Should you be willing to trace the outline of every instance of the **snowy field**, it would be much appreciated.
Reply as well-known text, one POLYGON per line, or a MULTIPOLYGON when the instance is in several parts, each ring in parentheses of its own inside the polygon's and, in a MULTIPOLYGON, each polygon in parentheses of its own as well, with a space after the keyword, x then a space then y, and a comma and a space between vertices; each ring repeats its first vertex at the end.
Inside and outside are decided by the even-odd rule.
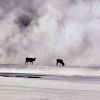
POLYGON ((27 66, 19 64, 1 64, 0 67, 0 72, 3 73, 1 72, 12 73, 31 73, 35 74, 50 75, 56 75, 71 76, 75 75, 82 76, 100 76, 100 70, 99 66, 94 66, 92 67, 90 66, 91 67, 87 66, 89 67, 85 66, 87 67, 81 66, 64 66, 66 67, 58 66, 59 67, 55 66, 33 66, 31 65, 27 66))
POLYGON ((39 67, 32 66, 34 67, 30 66, 26 69, 27 68, 16 69, 18 68, 6 68, 2 67, 0 70, 0 100, 100 100, 100 69, 87 69, 77 68, 53 67, 49 67, 37 66, 39 67))
POLYGON ((70 81, 64 80, 66 81, 58 80, 50 80, 32 79, 18 78, 4 77, 0 77, 0 100, 100 100, 100 82, 95 82, 95 83, 91 81, 77 81, 79 82, 70 81))

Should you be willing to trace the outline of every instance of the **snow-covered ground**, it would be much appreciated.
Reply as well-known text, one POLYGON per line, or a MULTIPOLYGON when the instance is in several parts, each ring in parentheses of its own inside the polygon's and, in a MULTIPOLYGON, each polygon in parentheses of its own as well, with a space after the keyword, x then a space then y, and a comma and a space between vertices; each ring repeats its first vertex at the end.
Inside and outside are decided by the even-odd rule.
POLYGON ((6 72, 11 73, 30 73, 48 75, 56 75, 71 76, 75 75, 84 76, 100 76, 100 69, 96 68, 89 68, 75 67, 71 67, 69 66, 65 67, 57 66, 59 67, 49 66, 32 66, 18 65, 10 65, 6 66, 8 65, 1 66, 0 64, 0 72, 4 72, 8 73, 6 72))
POLYGON ((89 69, 75 68, 53 67, 45 67, 39 66, 41 67, 35 67, 29 66, 29 68, 25 69, 26 68, 21 69, 5 68, 1 68, 0 71, 0 100, 100 100, 100 70, 98 69, 89 69), (39 76, 38 78, 34 78, 33 76, 39 76), (1 77, 4 76, 6 77, 1 77), (24 77, 21 77, 22 76, 24 77), (33 77, 30 77, 31 76, 33 77))
POLYGON ((44 80, 39 79, 35 79, 21 78, 4 77, 0 77, 0 100, 100 100, 100 84, 99 80, 98 83, 91 81, 86 81, 88 82, 83 81, 73 82, 75 81, 70 81, 64 80, 66 81, 58 80, 48 80, 42 79, 44 80))

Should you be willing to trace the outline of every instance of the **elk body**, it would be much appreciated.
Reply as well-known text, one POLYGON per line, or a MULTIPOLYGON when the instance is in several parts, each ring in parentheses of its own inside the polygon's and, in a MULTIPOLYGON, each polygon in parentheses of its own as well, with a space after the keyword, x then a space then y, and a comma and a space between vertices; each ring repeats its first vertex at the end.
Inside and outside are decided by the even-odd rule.
POLYGON ((56 59, 56 65, 58 66, 59 63, 61 65, 59 66, 64 66, 65 64, 63 60, 61 59, 56 59))
POLYGON ((37 59, 35 58, 28 58, 27 56, 25 63, 26 64, 28 64, 29 63, 33 65, 33 62, 37 59))

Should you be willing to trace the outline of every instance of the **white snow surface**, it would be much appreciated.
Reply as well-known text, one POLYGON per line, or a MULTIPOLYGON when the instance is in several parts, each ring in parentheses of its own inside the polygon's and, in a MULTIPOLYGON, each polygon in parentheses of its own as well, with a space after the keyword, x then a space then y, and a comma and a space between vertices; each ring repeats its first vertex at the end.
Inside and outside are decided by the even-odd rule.
POLYGON ((90 68, 92 69, 86 68, 76 67, 75 69, 73 66, 73 68, 69 66, 68 67, 64 67, 58 66, 60 67, 48 66, 27 66, 27 68, 25 68, 25 64, 23 69, 22 67, 20 68, 10 67, 12 68, 2 67, 0 68, 0 72, 13 73, 30 73, 37 74, 41 74, 45 75, 43 74, 48 75, 56 75, 71 76, 75 75, 84 76, 100 76, 100 69, 94 69, 90 68))
POLYGON ((28 79, 22 78, 0 77, 0 100, 100 100, 100 82, 98 83, 93 83, 89 81, 85 82, 75 82, 64 80, 66 81, 56 80, 48 80, 42 79, 44 80, 38 79, 28 79))
POLYGON ((41 78, 37 78, 17 77, 4 77, 0 76, 0 100, 100 100, 100 70, 98 69, 87 69, 77 68, 73 68, 67 67, 69 68, 59 67, 53 67, 43 66, 45 67, 40 66, 36 67, 37 66, 28 66, 28 68, 17 69, 13 68, 0 68, 0 73, 4 73, 6 74, 10 73, 17 74, 21 73, 22 74, 41 75, 41 78), (46 76, 43 76, 44 75, 46 76))

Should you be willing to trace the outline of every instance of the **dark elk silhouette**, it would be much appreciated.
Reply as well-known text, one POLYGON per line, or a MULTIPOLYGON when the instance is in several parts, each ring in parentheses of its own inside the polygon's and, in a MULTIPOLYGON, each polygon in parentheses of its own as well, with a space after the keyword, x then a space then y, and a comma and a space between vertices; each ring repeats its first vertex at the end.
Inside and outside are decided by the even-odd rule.
POLYGON ((58 66, 59 63, 61 67, 61 65, 64 66, 65 65, 64 61, 61 59, 56 59, 56 65, 58 66))
POLYGON ((28 58, 27 56, 25 63, 26 64, 28 64, 28 62, 33 65, 33 62, 37 59, 35 58, 28 58))

